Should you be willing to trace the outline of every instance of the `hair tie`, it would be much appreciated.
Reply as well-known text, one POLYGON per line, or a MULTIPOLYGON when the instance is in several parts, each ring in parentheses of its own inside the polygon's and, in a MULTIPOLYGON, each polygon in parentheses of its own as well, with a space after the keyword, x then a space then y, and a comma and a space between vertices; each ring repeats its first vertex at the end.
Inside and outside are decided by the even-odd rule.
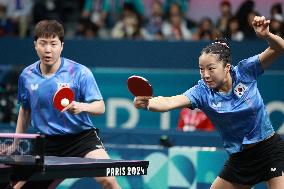
POLYGON ((225 43, 223 43, 218 41, 211 44, 216 44, 217 43, 222 45, 228 48, 230 47, 225 43))

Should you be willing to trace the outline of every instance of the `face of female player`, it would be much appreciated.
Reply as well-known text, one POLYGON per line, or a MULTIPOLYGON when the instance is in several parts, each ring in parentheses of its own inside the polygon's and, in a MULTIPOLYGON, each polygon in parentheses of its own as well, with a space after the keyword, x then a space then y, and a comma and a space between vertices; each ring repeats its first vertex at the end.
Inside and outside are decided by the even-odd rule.
POLYGON ((199 66, 201 77, 209 88, 218 90, 222 89, 224 85, 226 85, 229 79, 230 75, 229 70, 230 72, 230 64, 227 64, 225 67, 223 62, 219 60, 218 59, 218 55, 212 54, 207 54, 203 53, 199 58, 199 66))
POLYGON ((42 38, 38 38, 37 41, 34 42, 35 48, 42 64, 47 67, 51 67, 58 64, 59 66, 61 61, 60 59, 61 53, 63 49, 63 44, 59 39, 57 35, 56 37, 42 38))

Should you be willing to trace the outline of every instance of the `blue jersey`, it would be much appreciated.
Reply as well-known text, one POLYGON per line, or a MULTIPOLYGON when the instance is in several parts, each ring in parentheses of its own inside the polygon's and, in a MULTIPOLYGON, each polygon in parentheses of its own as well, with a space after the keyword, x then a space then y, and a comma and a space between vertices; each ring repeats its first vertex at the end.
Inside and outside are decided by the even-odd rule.
POLYGON ((230 71, 233 81, 232 91, 227 94, 217 92, 216 90, 209 88, 202 79, 196 85, 185 92, 184 95, 188 97, 192 104, 192 108, 198 108, 205 112, 206 114, 220 133, 223 140, 225 149, 231 154, 242 151, 243 144, 249 144, 258 142, 263 140, 274 133, 274 130, 271 123, 262 98, 257 87, 257 77, 263 73, 259 60, 259 56, 256 55, 242 61, 230 71))
POLYGON ((75 101, 80 102, 90 102, 98 100, 102 100, 102 97, 93 75, 89 69, 82 65, 65 58, 61 58, 61 65, 55 74, 50 77, 46 77, 41 74, 40 67, 40 61, 36 62, 24 69, 19 78, 18 85, 18 99, 24 109, 29 109, 31 112, 31 125, 34 127, 35 131, 48 135, 54 135, 75 134, 87 129, 93 128, 94 127, 88 113, 82 112, 80 114, 74 115, 67 112, 62 113, 53 107, 53 96, 60 87, 66 86, 71 88, 75 94, 75 101))

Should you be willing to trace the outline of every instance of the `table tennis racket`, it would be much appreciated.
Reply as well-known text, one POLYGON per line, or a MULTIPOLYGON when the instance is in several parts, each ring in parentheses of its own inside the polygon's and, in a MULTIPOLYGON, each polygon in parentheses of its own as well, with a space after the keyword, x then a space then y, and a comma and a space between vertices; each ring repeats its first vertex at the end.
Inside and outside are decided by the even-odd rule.
POLYGON ((148 80, 140 76, 132 75, 134 76, 130 76, 127 81, 128 89, 135 97, 138 96, 152 96, 153 94, 153 90, 151 85, 148 80))
POLYGON ((63 87, 59 89, 55 94, 53 98, 53 102, 54 106, 57 110, 61 111, 73 101, 74 101, 74 92, 68 87, 63 87))

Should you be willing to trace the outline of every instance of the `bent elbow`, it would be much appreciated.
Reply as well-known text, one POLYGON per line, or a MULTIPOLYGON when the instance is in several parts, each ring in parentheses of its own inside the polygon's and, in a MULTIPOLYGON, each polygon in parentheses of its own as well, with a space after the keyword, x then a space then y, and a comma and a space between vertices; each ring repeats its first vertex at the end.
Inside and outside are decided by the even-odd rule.
POLYGON ((101 110, 100 114, 104 114, 105 112, 105 107, 104 105, 101 109, 101 110))
POLYGON ((105 105, 103 101, 98 101, 94 102, 90 105, 92 105, 92 110, 90 112, 91 114, 96 115, 100 115, 105 113, 105 105))
POLYGON ((99 115, 106 113, 105 112, 105 107, 104 103, 97 109, 96 114, 99 115))

